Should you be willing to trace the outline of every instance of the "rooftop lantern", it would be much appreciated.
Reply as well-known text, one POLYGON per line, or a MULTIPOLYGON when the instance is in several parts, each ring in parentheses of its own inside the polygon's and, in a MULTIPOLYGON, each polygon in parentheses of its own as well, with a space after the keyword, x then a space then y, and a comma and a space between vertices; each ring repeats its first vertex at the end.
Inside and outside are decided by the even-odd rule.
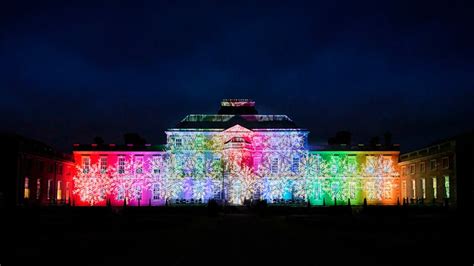
POLYGON ((221 106, 219 111, 218 114, 240 115, 247 115, 258 114, 257 110, 255 108, 255 101, 254 101, 250 99, 223 99, 221 102, 221 106))

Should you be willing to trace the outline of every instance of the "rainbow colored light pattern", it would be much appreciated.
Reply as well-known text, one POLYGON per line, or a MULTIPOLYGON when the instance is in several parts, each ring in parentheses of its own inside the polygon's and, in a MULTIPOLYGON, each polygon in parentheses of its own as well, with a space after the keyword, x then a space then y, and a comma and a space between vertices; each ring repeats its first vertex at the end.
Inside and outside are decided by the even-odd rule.
POLYGON ((315 205, 353 204, 360 205, 366 199, 368 204, 396 204, 399 197, 399 175, 395 163, 398 158, 398 152, 324 151, 309 151, 307 144, 308 131, 296 129, 258 129, 250 130, 238 124, 226 130, 196 129, 190 130, 176 129, 168 130, 166 150, 162 152, 139 151, 89 152, 74 152, 77 164, 77 172, 74 178, 74 193, 77 205, 120 205, 125 203, 129 205, 159 205, 184 202, 205 203, 210 199, 225 200, 226 204, 241 205, 247 200, 265 200, 271 204, 294 202, 315 205), (91 162, 85 165, 82 160, 86 153, 91 162))

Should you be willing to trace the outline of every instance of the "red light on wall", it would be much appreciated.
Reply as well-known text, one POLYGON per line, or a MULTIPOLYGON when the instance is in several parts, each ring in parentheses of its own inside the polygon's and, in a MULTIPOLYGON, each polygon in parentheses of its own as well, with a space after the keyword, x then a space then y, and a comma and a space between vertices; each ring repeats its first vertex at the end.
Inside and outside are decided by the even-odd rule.
POLYGON ((91 144, 92 147, 97 147, 97 144, 91 144))
POLYGON ((115 147, 117 145, 113 144, 109 144, 109 147, 115 147))
POLYGON ((74 147, 76 147, 80 146, 80 144, 73 144, 74 147))
POLYGON ((127 144, 128 147, 133 147, 133 144, 127 144))

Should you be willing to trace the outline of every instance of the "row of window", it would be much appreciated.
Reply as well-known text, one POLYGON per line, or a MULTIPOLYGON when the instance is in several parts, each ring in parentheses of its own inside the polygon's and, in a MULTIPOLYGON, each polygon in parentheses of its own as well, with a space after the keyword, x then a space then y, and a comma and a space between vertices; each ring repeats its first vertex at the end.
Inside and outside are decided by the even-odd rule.
MULTIPOLYGON (((177 137, 173 138, 175 147, 182 147, 183 145, 183 139, 181 138, 175 138, 177 137)), ((254 145, 256 146, 260 146, 262 143, 262 138, 260 137, 255 137, 253 141, 254 145)), ((193 145, 195 143, 197 147, 201 147, 203 144, 203 139, 194 139, 193 141, 193 145)), ((292 143, 295 145, 299 146, 303 146, 303 139, 301 138, 300 140, 296 140, 292 143)), ((273 137, 270 141, 270 144, 273 146, 277 146, 278 144, 278 140, 274 138, 273 137)))
MULTIPOLYGON (((34 167, 36 169, 38 170, 36 171, 43 173, 45 170, 45 162, 41 160, 34 160, 31 158, 27 159, 26 160, 26 167, 27 171, 32 172, 34 167)), ((54 167, 55 163, 54 162, 52 163, 48 163, 46 169, 48 173, 53 173, 54 171, 54 167)), ((63 166, 62 164, 58 164, 56 168, 56 173, 58 174, 62 174, 63 172, 63 166)))
MULTIPOLYGON (((143 171, 143 167, 144 159, 143 155, 134 155, 135 170, 137 174, 141 174, 143 171)), ((117 163, 118 167, 117 171, 121 174, 125 173, 126 167, 126 159, 123 155, 118 157, 118 161, 117 163)), ((107 156, 101 156, 99 159, 99 168, 102 173, 106 173, 108 165, 108 160, 107 156)), ((91 164, 91 158, 88 156, 83 156, 82 161, 83 172, 87 174, 90 170, 91 164)), ((153 168, 154 166, 153 172, 156 174, 160 173, 159 164, 160 166, 161 156, 154 155, 153 158, 153 168)))
MULTIPOLYGON (((409 170, 409 174, 412 175, 416 174, 417 170, 417 165, 418 164, 414 163, 408 166, 410 168, 406 168, 408 167, 406 166, 402 166, 402 173, 405 177, 408 173, 408 169, 409 170)), ((437 159, 433 159, 429 161, 429 170, 432 171, 436 171, 438 168, 437 159)), ((444 156, 441 160, 441 165, 442 169, 448 169, 449 167, 449 158, 444 156)), ((421 173, 425 173, 426 171, 426 166, 425 162, 420 162, 419 165, 419 172, 421 173)))
MULTIPOLYGON (((46 196, 47 200, 51 200, 55 197, 57 201, 63 200, 63 181, 57 181, 57 185, 54 189, 53 179, 47 180, 46 196), (56 189, 56 191, 53 190, 56 189)), ((42 192, 41 183, 41 178, 32 179, 28 177, 24 177, 24 199, 30 199, 32 195, 31 196, 30 189, 31 187, 29 182, 35 180, 36 189, 35 190, 35 199, 40 201, 42 192)), ((70 182, 65 182, 65 191, 64 196, 65 196, 64 200, 68 201, 70 193, 70 182)))
MULTIPOLYGON (((420 194, 421 198, 426 199, 427 197, 427 179, 421 178, 420 180, 412 179, 411 182, 411 198, 415 199, 418 198, 417 193, 417 186, 420 190, 420 194)), ((439 185, 439 181, 437 177, 431 177, 431 187, 429 188, 432 192, 432 198, 437 199, 439 195, 437 190, 440 189, 439 185)), ((442 179, 444 187, 444 193, 445 191, 444 198, 450 198, 450 183, 449 176, 444 176, 442 179)), ((402 198, 408 198, 407 189, 407 181, 402 179, 402 198)))

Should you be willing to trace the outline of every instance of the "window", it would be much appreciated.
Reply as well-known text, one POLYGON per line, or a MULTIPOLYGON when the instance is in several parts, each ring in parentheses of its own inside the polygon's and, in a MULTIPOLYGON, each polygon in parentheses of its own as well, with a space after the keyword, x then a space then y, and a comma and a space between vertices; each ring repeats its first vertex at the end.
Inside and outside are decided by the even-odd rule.
POLYGON ((27 177, 25 177, 24 182, 25 182, 24 185, 24 199, 29 199, 30 194, 29 183, 29 178, 27 177))
POLYGON ((63 171, 63 165, 58 165, 57 172, 58 174, 62 175, 63 171))
POLYGON ((319 183, 315 183, 317 184, 314 184, 314 198, 318 200, 322 199, 321 198, 321 187, 319 183))
POLYGON ((103 187, 100 191, 99 198, 100 200, 104 200, 106 196, 106 191, 103 187))
POLYGON ((391 199, 392 197, 392 183, 390 182, 385 182, 384 187, 384 198, 387 199, 391 199))
POLYGON ((384 172, 390 171, 389 170, 393 163, 392 158, 392 156, 388 155, 383 155, 383 164, 384 172))
POLYGON ((48 171, 49 173, 53 173, 54 165, 53 163, 49 164, 48 165, 48 171))
POLYGON ((425 178, 422 178, 421 181, 421 190, 422 198, 425 199, 426 197, 426 182, 425 178))
POLYGON ((271 159, 271 173, 273 174, 277 174, 278 172, 278 159, 279 158, 275 157, 271 159))
POLYGON ((430 160, 430 169, 431 171, 435 171, 437 167, 436 163, 436 159, 432 160, 430 160))
POLYGON ((152 161, 153 169, 153 173, 156 174, 160 174, 160 168, 162 164, 161 163, 161 156, 159 156, 155 155, 155 157, 154 155, 152 161))
POLYGON ((49 179, 47 183, 47 199, 50 200, 52 195, 51 196, 52 190, 52 179, 49 179))
POLYGON ((331 189, 334 197, 337 198, 339 198, 340 194, 340 186, 338 181, 333 181, 331 185, 331 189))
POLYGON ((351 199, 355 199, 355 182, 349 182, 349 198, 351 199))
POLYGON ((178 147, 182 147, 182 139, 180 138, 176 138, 175 141, 175 146, 178 147))
POLYGON ((195 168, 194 166, 196 173, 201 174, 203 174, 205 169, 204 162, 205 160, 203 156, 198 156, 196 159, 195 168))
POLYGON ((449 167, 449 159, 448 157, 444 157, 443 159, 442 157, 442 168, 444 169, 448 169, 449 167))
POLYGON ((41 181, 38 177, 36 180, 36 199, 39 200, 40 198, 41 181))
POLYGON ((40 173, 41 171, 41 174, 44 170, 44 162, 43 161, 39 161, 38 164, 38 168, 40 173))
POLYGON ((450 185, 449 176, 446 176, 444 177, 445 181, 444 179, 445 183, 445 196, 446 198, 450 198, 450 185))
POLYGON ((82 156, 83 168, 83 173, 89 173, 90 169, 90 163, 91 165, 90 157, 86 156, 84 156, 83 158, 82 156))
POLYGON ((371 181, 370 181, 366 183, 367 187, 367 198, 371 200, 376 199, 375 182, 371 181))
POLYGON ((158 184, 154 184, 153 187, 153 200, 159 200, 160 196, 159 194, 160 190, 160 185, 158 184))
POLYGON ((331 158, 330 166, 330 170, 333 175, 337 175, 338 171, 338 165, 340 165, 340 157, 337 155, 332 155, 331 158))
POLYGON ((402 175, 405 176, 407 175, 407 170, 406 166, 402 166, 401 171, 402 171, 402 175))
POLYGON ((59 202, 62 198, 62 190, 61 186, 62 182, 61 181, 57 181, 57 199, 59 202))
POLYGON ((437 199, 437 178, 435 177, 432 178, 433 186, 433 198, 436 199, 437 199))
POLYGON ((117 200, 124 200, 124 197, 125 191, 123 187, 120 187, 118 190, 117 196, 117 200))
POLYGON ((410 167, 410 174, 412 175, 416 173, 416 165, 415 164, 411 164, 410 167))
POLYGON ((420 165, 420 171, 421 173, 425 173, 425 169, 426 171, 425 167, 426 169, 425 162, 421 162, 420 165))
POLYGON ((124 174, 125 172, 125 158, 124 156, 120 156, 118 159, 118 173, 120 174, 124 174))
POLYGON ((66 182, 66 191, 65 198, 66 202, 69 202, 70 192, 70 182, 66 182))
POLYGON ((415 199, 416 199, 416 182, 413 178, 412 180, 412 198, 415 199))
POLYGON ((406 180, 403 180, 401 185, 402 187, 402 197, 403 199, 407 198, 407 185, 406 180))
POLYGON ((107 169, 107 156, 101 156, 100 159, 99 164, 100 162, 100 169, 101 173, 106 173, 107 169))
POLYGON ((299 170, 299 158, 298 156, 294 156, 292 159, 291 171, 294 173, 297 173, 299 170))
POLYGON ((136 174, 142 174, 143 172, 143 166, 144 162, 143 157, 142 155, 139 155, 135 156, 135 170, 136 174))
POLYGON ((348 172, 351 173, 355 173, 357 168, 357 163, 356 156, 354 155, 349 155, 348 158, 348 172))
POLYGON ((136 186, 135 189, 135 191, 136 199, 141 200, 142 198, 142 191, 140 186, 136 186))

